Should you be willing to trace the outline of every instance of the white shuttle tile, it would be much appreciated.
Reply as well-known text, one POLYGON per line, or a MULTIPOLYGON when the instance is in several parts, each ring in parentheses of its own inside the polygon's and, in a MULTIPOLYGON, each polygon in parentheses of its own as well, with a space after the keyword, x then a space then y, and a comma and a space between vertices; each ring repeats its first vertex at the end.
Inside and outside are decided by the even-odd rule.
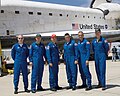
MULTIPOLYGON (((39 2, 34 3, 30 1, 25 1, 19 2, 13 1, 15 2, 8 2, 10 3, 4 2, 2 5, 2 6, 7 5, 13 6, 13 5, 18 7, 5 7, 5 11, 6 10, 3 16, 3 14, 0 14, 0 22, 5 20, 7 21, 3 22, 3 26, 1 22, 0 25, 1 25, 0 28, 7 26, 6 28, 11 28, 11 31, 14 27, 17 32, 23 32, 23 30, 28 31, 26 32, 31 32, 31 33, 39 31, 51 31, 66 30, 71 29, 72 25, 72 23, 85 24, 90 24, 91 22, 97 24, 105 24, 105 23, 104 19, 100 19, 99 17, 103 17, 103 13, 100 10, 87 8, 76 7, 63 5, 54 4, 42 3, 37 3, 39 2), (41 12, 43 14, 41 15, 37 15, 37 12, 41 12), (20 12, 20 14, 16 14, 13 12, 18 11, 20 12), (28 12, 33 12, 33 15, 28 14, 28 12), (49 16, 49 13, 52 13, 53 15, 54 16, 49 16), (59 14, 62 14, 62 16, 59 16, 59 14), (77 17, 74 16, 77 15, 77 17), (85 16, 85 18, 82 17, 85 16), (90 18, 87 17, 90 16, 90 18), (68 13, 68 18, 67 16, 68 13), (95 19, 93 18, 96 17, 95 19), (7 12, 9 13, 6 13, 7 12)), ((106 18, 110 18, 110 16, 114 17, 112 14, 114 13, 117 17, 120 17, 118 12, 116 11, 115 11, 107 16, 106 17, 106 18)), ((115 22, 114 20, 110 20, 109 25, 111 27, 114 25, 115 28, 115 22)), ((106 21, 107 23, 107 20, 106 21)))
POLYGON ((44 19, 40 19, 39 22, 41 24, 45 24, 45 23, 44 19))
POLYGON ((15 25, 14 21, 11 21, 9 22, 10 26, 11 30, 12 29, 16 27, 16 23, 15 25))
POLYGON ((4 21, 6 20, 2 21, 2 25, 5 26, 3 27, 7 29, 8 28, 10 24, 9 25, 9 21, 4 21))
POLYGON ((5 14, 1 14, 0 12, 0 20, 6 20, 7 19, 7 15, 5 14))
POLYGON ((5 32, 5 30, 0 28, 0 36, 2 36, 6 35, 5 32))
POLYGON ((1 20, 0 23, 0 29, 3 29, 5 26, 3 22, 3 20, 1 20))
POLYGON ((54 27, 53 23, 49 24, 46 24, 45 26, 45 30, 53 30, 54 28, 54 27))

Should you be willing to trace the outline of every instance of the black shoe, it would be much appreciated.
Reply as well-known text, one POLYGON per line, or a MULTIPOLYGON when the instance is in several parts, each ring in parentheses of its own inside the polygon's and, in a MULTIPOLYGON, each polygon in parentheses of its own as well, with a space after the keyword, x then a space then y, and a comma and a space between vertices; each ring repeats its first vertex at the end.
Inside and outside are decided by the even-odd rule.
POLYGON ((102 86, 100 84, 95 87, 96 88, 101 88, 102 86))
POLYGON ((82 86, 78 86, 78 89, 86 88, 88 86, 86 85, 80 85, 82 86))
POLYGON ((56 90, 61 90, 63 88, 58 86, 54 88, 58 89, 56 90))
POLYGON ((58 90, 54 88, 50 88, 51 91, 56 91, 58 90))
POLYGON ((102 91, 103 91, 107 89, 106 87, 102 87, 102 91))
POLYGON ((18 91, 16 90, 15 89, 14 94, 18 94, 18 91))
POLYGON ((67 91, 69 89, 72 89, 72 86, 70 86, 66 87, 67 91))
POLYGON ((76 86, 73 86, 72 89, 73 91, 76 90, 76 86))
POLYGON ((25 88, 25 92, 30 93, 30 90, 26 89, 25 88))
POLYGON ((85 89, 87 91, 88 91, 92 89, 92 86, 90 86, 85 89))
POLYGON ((37 91, 45 91, 45 88, 44 90, 41 86, 41 88, 38 88, 37 91))
POLYGON ((30 92, 35 93, 36 93, 36 90, 33 90, 30 92))

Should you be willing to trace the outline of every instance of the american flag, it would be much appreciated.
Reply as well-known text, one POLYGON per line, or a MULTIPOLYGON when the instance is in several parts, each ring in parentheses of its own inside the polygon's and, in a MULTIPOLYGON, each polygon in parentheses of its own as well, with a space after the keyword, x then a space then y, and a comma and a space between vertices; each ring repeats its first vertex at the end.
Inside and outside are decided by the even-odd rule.
POLYGON ((79 29, 79 24, 75 23, 73 24, 72 25, 72 29, 79 29))

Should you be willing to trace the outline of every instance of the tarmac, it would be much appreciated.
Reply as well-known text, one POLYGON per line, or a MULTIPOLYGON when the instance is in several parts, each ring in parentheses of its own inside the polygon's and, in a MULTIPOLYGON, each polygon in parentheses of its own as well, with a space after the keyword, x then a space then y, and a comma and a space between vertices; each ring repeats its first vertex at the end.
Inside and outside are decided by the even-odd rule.
MULTIPOLYGON (((16 96, 14 95, 21 96, 120 96, 120 61, 114 62, 110 61, 112 60, 107 60, 107 64, 106 68, 107 68, 106 72, 106 76, 107 88, 105 91, 102 91, 101 88, 97 89, 95 87, 97 84, 97 79, 95 70, 94 61, 90 61, 90 71, 92 75, 92 81, 93 89, 89 91, 85 91, 85 89, 78 89, 74 91, 70 90, 66 90, 66 88, 68 85, 66 76, 65 65, 63 64, 59 65, 59 86, 63 87, 63 89, 55 92, 50 91, 49 88, 49 75, 48 66, 45 66, 44 70, 42 86, 47 90, 43 91, 39 91, 34 94, 30 92, 31 93, 26 93, 24 92, 24 88, 22 80, 22 74, 20 77, 19 88, 19 92, 18 94, 14 94, 13 77, 13 75, 7 75, 0 77, 0 96, 16 96)), ((77 86, 80 86, 82 84, 79 72, 78 71, 78 75, 77 86)), ((28 88, 30 91, 31 77, 31 72, 29 75, 29 88, 28 88)))

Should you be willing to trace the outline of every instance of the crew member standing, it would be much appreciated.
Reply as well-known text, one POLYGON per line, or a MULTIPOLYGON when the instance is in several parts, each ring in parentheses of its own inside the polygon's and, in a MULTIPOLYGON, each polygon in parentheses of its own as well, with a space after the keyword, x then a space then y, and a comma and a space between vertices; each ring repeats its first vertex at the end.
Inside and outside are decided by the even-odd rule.
POLYGON ((105 90, 106 88, 106 59, 108 54, 109 48, 109 46, 107 40, 101 36, 101 30, 100 29, 96 29, 95 32, 96 37, 92 42, 92 48, 94 53, 95 65, 97 76, 99 84, 98 84, 97 88, 101 88, 102 86, 102 90, 105 90))
POLYGON ((65 34, 65 39, 66 43, 64 45, 64 59, 66 66, 67 80, 68 78, 69 87, 66 88, 69 89, 76 90, 77 78, 77 66, 78 62, 77 53, 77 45, 74 40, 73 41, 68 33, 65 34))
POLYGON ((29 54, 30 60, 30 65, 32 65, 32 69, 31 80, 31 87, 32 93, 36 93, 36 82, 37 84, 37 91, 44 91, 44 90, 41 85, 42 81, 43 74, 44 68, 44 64, 47 62, 44 62, 44 58, 46 61, 46 52, 44 44, 41 43, 41 35, 39 34, 37 34, 35 38, 36 42, 32 43, 29 54))
POLYGON ((57 42, 57 38, 55 34, 54 33, 51 37, 51 41, 48 45, 46 49, 47 61, 48 59, 49 67, 49 78, 50 90, 52 91, 56 91, 60 89, 62 89, 62 87, 59 87, 58 82, 58 78, 59 66, 58 65, 60 64, 60 60, 59 51, 58 47, 56 43, 57 42))
POLYGON ((82 82, 83 82, 82 86, 79 87, 82 88, 86 88, 86 92, 88 90, 90 90, 92 89, 91 82, 91 74, 89 70, 89 64, 90 50, 90 42, 87 41, 84 37, 84 33, 81 31, 79 31, 78 34, 80 40, 78 42, 78 50, 79 64, 79 69, 81 76, 82 82))
POLYGON ((27 62, 27 58, 29 54, 29 51, 27 46, 28 45, 24 44, 23 40, 24 41, 23 35, 18 35, 17 37, 18 43, 14 44, 12 48, 11 54, 12 58, 14 61, 14 87, 15 89, 14 94, 18 94, 18 87, 19 81, 20 71, 22 71, 24 86, 24 88, 25 92, 29 92, 28 87, 28 73, 27 64, 28 66, 27 62))
POLYGON ((112 62, 115 61, 116 62, 117 50, 118 49, 114 46, 113 45, 112 52, 112 62))
POLYGON ((119 61, 120 61, 120 45, 117 50, 117 53, 119 61))

